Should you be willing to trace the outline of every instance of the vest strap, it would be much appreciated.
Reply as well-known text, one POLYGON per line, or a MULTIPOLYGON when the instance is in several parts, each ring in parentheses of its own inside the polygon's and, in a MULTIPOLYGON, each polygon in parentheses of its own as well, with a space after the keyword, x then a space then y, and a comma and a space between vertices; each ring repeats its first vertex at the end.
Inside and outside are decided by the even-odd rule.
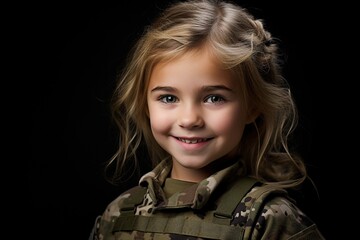
POLYGON ((219 204, 214 213, 213 223, 216 223, 230 225, 230 221, 232 220, 233 214, 237 206, 243 198, 257 182, 257 180, 253 178, 249 177, 243 177, 234 182, 234 184, 220 197, 219 204))
POLYGON ((190 220, 183 216, 176 215, 176 217, 166 217, 153 215, 149 216, 134 215, 132 216, 119 216, 116 220, 113 230, 113 232, 122 231, 134 231, 149 232, 167 234, 175 234, 191 236, 210 239, 218 239, 241 240, 243 235, 244 227, 218 224, 208 221, 196 220, 192 219, 190 220))
POLYGON ((134 186, 131 190, 128 191, 131 191, 131 196, 128 198, 124 199, 124 201, 120 209, 121 215, 133 215, 136 205, 140 204, 143 201, 145 193, 146 193, 146 188, 138 186, 134 186))

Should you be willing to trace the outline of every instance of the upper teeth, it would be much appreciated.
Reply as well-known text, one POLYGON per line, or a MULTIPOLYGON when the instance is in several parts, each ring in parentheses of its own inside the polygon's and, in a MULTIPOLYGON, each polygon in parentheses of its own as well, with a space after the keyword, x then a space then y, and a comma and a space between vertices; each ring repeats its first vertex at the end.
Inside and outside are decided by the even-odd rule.
POLYGON ((193 144, 205 141, 207 139, 195 139, 189 140, 191 139, 185 139, 179 138, 180 141, 190 144, 193 144))

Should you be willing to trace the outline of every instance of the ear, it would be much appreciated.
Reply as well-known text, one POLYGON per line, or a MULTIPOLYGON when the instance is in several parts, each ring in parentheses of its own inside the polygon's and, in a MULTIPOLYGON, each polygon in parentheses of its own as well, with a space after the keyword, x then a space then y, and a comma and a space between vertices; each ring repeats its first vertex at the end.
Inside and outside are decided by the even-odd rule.
POLYGON ((246 124, 249 124, 255 121, 260 114, 260 111, 256 108, 252 106, 252 107, 249 108, 247 112, 246 124))

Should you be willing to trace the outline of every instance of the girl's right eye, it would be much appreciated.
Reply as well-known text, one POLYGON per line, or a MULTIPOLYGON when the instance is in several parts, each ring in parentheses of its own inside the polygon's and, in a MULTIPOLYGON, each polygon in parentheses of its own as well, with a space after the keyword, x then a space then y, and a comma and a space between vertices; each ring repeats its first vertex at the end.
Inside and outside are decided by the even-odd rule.
POLYGON ((171 95, 162 95, 158 97, 158 100, 164 103, 173 103, 177 102, 177 98, 175 96, 171 95))

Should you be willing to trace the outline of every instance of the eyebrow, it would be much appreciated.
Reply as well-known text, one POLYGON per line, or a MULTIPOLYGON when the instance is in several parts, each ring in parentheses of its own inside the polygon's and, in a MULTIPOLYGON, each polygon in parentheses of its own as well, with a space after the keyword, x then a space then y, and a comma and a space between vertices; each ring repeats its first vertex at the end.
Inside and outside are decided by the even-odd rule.
POLYGON ((172 87, 168 86, 158 86, 154 88, 150 91, 152 92, 159 91, 174 92, 176 91, 176 89, 172 87))
POLYGON ((223 90, 231 92, 233 92, 233 89, 230 88, 224 85, 212 85, 210 86, 203 86, 202 89, 207 92, 217 90, 223 90))
MULTIPOLYGON (((234 91, 230 88, 224 85, 213 85, 209 86, 203 86, 202 89, 203 91, 208 92, 216 90, 223 90, 231 92, 233 92, 234 91)), ((160 91, 172 92, 176 92, 176 88, 175 88, 168 86, 157 86, 151 90, 151 92, 160 91)))

